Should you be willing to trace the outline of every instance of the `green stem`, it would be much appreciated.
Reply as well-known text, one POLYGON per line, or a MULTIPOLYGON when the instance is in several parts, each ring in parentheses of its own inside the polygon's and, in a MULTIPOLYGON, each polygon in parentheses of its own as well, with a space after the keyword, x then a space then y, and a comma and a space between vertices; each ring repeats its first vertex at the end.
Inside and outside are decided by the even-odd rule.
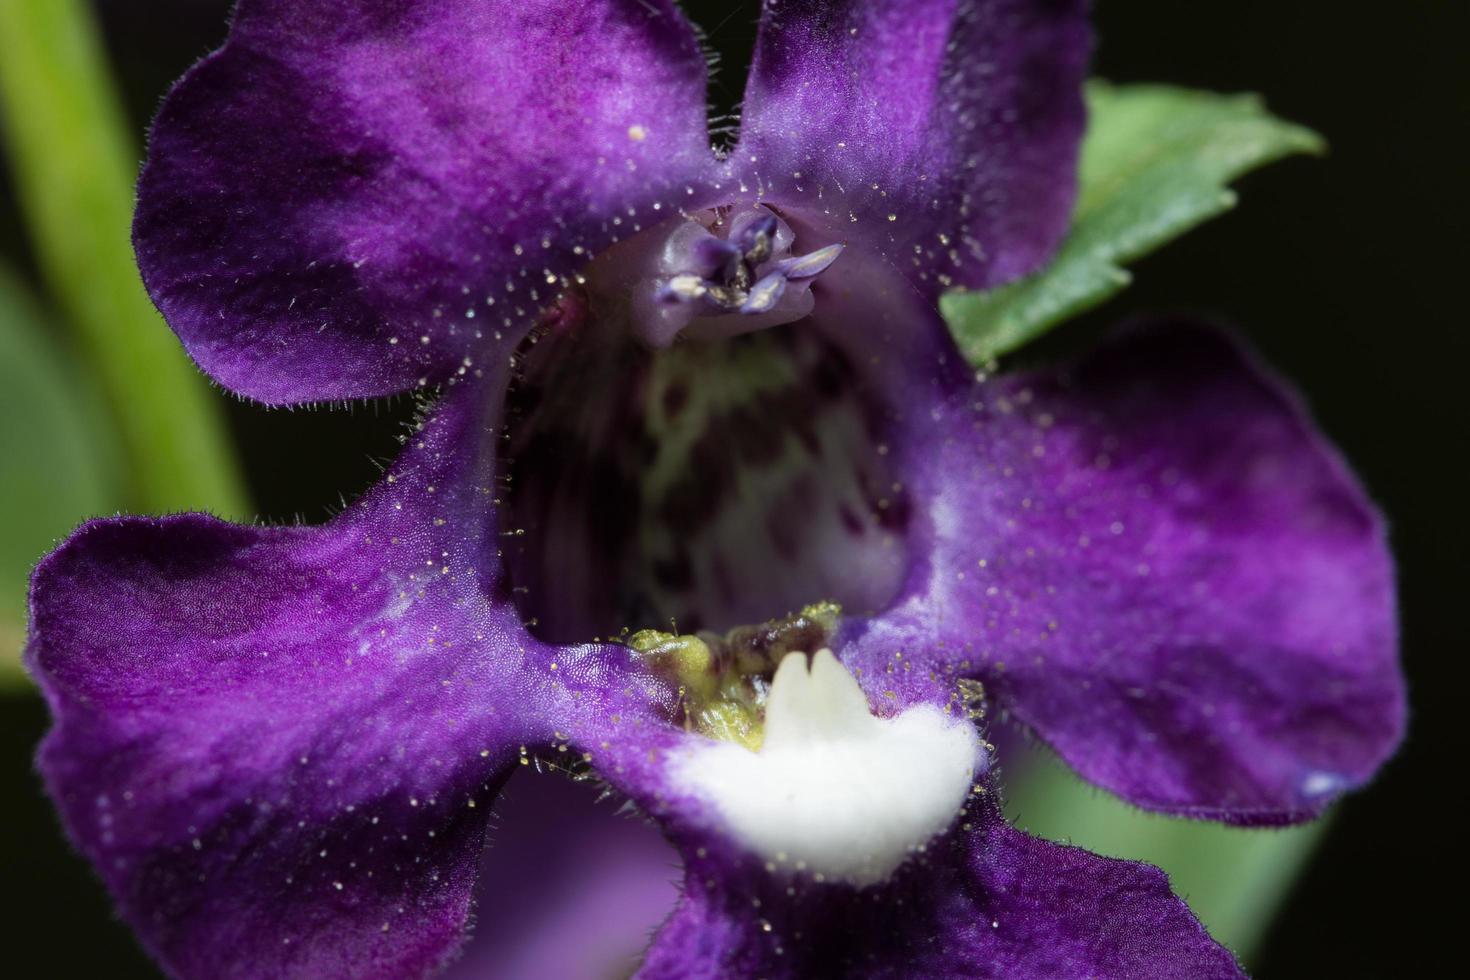
POLYGON ((157 511, 207 508, 230 516, 246 516, 248 508, 219 406, 146 295, 137 272, 129 238, 138 155, 114 91, 91 11, 83 0, 0 0, 0 113, 15 180, 37 257, 53 301, 69 320, 80 348, 100 383, 129 462, 130 502, 138 508, 157 511))

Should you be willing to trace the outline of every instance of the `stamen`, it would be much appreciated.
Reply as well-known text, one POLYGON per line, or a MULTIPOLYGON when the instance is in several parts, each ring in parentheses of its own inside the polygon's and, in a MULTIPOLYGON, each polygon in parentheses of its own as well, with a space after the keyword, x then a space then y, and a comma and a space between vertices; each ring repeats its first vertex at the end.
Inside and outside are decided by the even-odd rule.
POLYGON ((812 311, 811 283, 843 253, 843 243, 832 243, 800 257, 789 254, 796 235, 779 216, 764 206, 756 205, 732 213, 709 211, 675 224, 653 250, 627 250, 631 265, 602 268, 591 279, 594 292, 605 288, 631 294, 630 313, 634 332, 652 347, 666 347, 678 336, 708 339, 727 337, 801 319, 812 311), (650 288, 646 285, 650 261, 657 270, 650 288))
POLYGON ((773 310, 786 289, 788 278, 778 271, 764 276, 751 288, 747 297, 739 308, 739 312, 746 314, 765 313, 773 310))
POLYGON ((701 277, 725 280, 734 275, 736 266, 742 257, 740 250, 731 242, 706 234, 695 242, 692 253, 696 261, 695 269, 701 277))
POLYGON ((764 736, 761 720, 771 673, 790 652, 825 644, 835 631, 841 607, 831 601, 808 605, 797 614, 754 626, 741 626, 722 634, 703 632, 696 635, 680 635, 645 629, 630 636, 626 644, 658 672, 679 683, 686 726, 706 736, 758 749, 764 736))
POLYGON ((719 285, 711 283, 706 285, 707 291, 706 295, 717 312, 728 312, 740 310, 748 295, 741 287, 733 285, 719 285))
POLYGON ((845 249, 845 243, 835 243, 802 256, 795 256, 775 262, 775 269, 790 279, 798 279, 815 277, 827 269, 845 249))
POLYGON ((704 280, 695 275, 686 274, 673 277, 665 283, 659 295, 660 300, 667 303, 690 302, 703 298, 709 293, 709 289, 704 280))
POLYGON ((778 246, 789 248, 793 235, 787 230, 784 236, 777 216, 768 209, 759 207, 736 215, 730 222, 729 238, 753 265, 765 261, 778 246), (778 243, 778 239, 785 237, 785 241, 778 243))

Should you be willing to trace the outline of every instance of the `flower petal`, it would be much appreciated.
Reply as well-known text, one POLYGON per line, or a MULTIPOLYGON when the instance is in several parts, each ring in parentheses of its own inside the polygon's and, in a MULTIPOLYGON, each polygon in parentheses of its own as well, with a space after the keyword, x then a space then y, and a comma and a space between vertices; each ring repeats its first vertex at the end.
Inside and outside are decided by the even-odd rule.
POLYGON ((766 5, 744 107, 740 141, 731 158, 736 171, 771 201, 828 211, 841 230, 883 248, 932 295, 950 285, 989 287, 1034 270, 1048 257, 1066 230, 1075 193, 1075 165, 1086 117, 1081 92, 1091 46, 1084 0, 839 0, 771 0, 766 5))
POLYGON ((973 830, 957 834, 882 887, 861 890, 797 879, 788 882, 755 868, 734 881, 717 854, 691 861, 683 899, 647 954, 639 979, 753 977, 976 978, 1128 977, 1139 978, 1233 978, 1242 976, 1230 953, 1211 939, 1160 870, 1033 838, 1006 825, 987 803, 973 830))
POLYGON ((513 347, 530 321, 586 256, 651 221, 654 206, 671 209, 713 165, 705 124, 705 64, 691 29, 669 0, 497 0, 468 4, 443 0, 242 0, 227 44, 190 71, 166 100, 153 130, 134 229, 139 262, 151 294, 196 361, 225 387, 269 403, 376 396, 439 380, 466 358, 513 347))
POLYGON ((617 802, 596 803, 600 787, 589 780, 582 786, 557 775, 539 775, 526 766, 510 783, 496 809, 492 839, 482 860, 474 934, 462 957, 441 976, 441 980, 600 980, 631 975, 653 931, 665 920, 678 899, 679 857, 652 825, 631 814, 615 814, 617 802))
POLYGON ((1283 385, 1217 332, 1176 323, 1138 329, 1061 373, 1023 376, 952 397, 947 408, 921 420, 908 469, 917 510, 932 516, 927 556, 891 613, 854 628, 843 659, 909 700, 929 696, 933 666, 982 679, 990 696, 1051 746, 1084 777, 1145 808, 1244 823, 1278 823, 1311 817, 1344 790, 1365 783, 1401 739, 1405 691, 1398 665, 1393 575, 1380 517, 1346 467, 1283 385), (896 650, 909 666, 890 670, 896 650))
POLYGON ((384 483, 331 524, 320 528, 241 528, 202 515, 104 520, 88 523, 38 568, 33 585, 30 663, 57 720, 41 751, 40 766, 72 838, 103 876, 125 917, 168 970, 181 976, 418 976, 442 962, 461 942, 489 804, 523 746, 552 743, 558 718, 575 716, 578 684, 600 684, 615 649, 549 650, 528 637, 495 578, 490 454, 498 424, 485 418, 483 389, 465 383, 453 391, 384 483))

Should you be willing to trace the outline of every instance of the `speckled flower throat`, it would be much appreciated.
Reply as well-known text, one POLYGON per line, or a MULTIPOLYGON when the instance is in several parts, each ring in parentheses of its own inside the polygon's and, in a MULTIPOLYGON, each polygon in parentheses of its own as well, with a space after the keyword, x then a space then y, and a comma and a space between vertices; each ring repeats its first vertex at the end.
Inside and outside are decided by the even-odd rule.
POLYGON ((897 590, 905 565, 906 495, 890 464, 885 428, 892 408, 885 404, 874 365, 880 360, 864 330, 842 331, 843 307, 876 299, 843 269, 842 244, 802 232, 767 207, 743 205, 681 217, 643 233, 596 258, 523 347, 507 406, 506 487, 512 580, 525 622, 544 639, 568 643, 650 626, 721 630, 788 614, 815 600, 833 600, 858 613, 880 608, 897 590))

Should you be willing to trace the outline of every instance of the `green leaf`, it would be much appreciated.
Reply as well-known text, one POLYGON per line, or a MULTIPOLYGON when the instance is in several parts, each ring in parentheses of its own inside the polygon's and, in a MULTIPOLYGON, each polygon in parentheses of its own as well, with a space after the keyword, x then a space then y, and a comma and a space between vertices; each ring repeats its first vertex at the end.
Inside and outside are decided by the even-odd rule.
POLYGON ((81 0, 0 0, 0 115, 16 185, 39 263, 52 300, 76 334, 78 351, 98 381, 117 428, 130 469, 127 489, 131 506, 150 510, 207 509, 243 517, 247 512, 230 444, 216 399, 151 304, 137 274, 129 236, 139 154, 112 87, 88 4, 81 0))
POLYGON ((1314 132, 1270 116, 1257 96, 1232 96, 1160 86, 1117 86, 1095 81, 1087 89, 1091 123, 1081 152, 1079 197, 1070 233, 1050 265, 1030 278, 984 293, 956 292, 943 297, 940 306, 962 350, 977 366, 1024 345, 1061 321, 1099 303, 1121 290, 1131 278, 1122 266, 1233 206, 1236 196, 1225 186, 1240 174, 1291 154, 1324 152, 1325 144, 1314 132))
POLYGON ((1291 828, 1241 828, 1162 816, 1138 810, 1080 780, 1043 749, 1032 748, 1006 763, 1006 811, 1017 826, 1041 837, 1070 843, 1109 856, 1145 861, 1165 869, 1177 894, 1185 898, 1212 935, 1248 962, 1294 878, 1305 863, 1329 821, 1291 828))
POLYGON ((121 499, 116 437, 89 386, 77 376, 45 331, 34 303, 14 276, 0 267, 0 687, 22 680, 19 657, 25 631, 27 579, 32 565, 84 518, 117 509, 121 499))

